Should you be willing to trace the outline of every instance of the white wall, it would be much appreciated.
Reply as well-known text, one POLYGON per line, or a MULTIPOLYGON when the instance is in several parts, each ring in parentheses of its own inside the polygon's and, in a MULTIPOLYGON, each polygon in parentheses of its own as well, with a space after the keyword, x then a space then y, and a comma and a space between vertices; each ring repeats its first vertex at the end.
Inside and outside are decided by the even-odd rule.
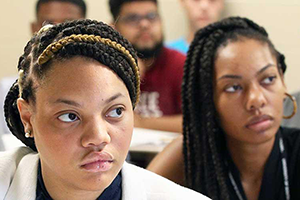
MULTIPOLYGON (((238 15, 250 18, 266 28, 271 38, 278 50, 285 54, 288 68, 285 78, 289 91, 294 91, 300 89, 300 60, 298 59, 300 48, 300 0, 294 0, 225 0, 226 8, 224 16, 234 15, 238 15)), ((16 68, 19 56, 20 56, 26 43, 31 36, 29 24, 34 18, 34 9, 36 0, 2 0, 2 4, 0 10, 1 29, 0 46, 0 78, 6 76, 16 74, 17 72, 16 68)), ((175 39, 186 32, 186 20, 178 0, 160 0, 160 9, 164 22, 165 40, 175 39)), ((111 18, 109 13, 107 0, 86 0, 88 8, 88 17, 109 23, 111 18)))

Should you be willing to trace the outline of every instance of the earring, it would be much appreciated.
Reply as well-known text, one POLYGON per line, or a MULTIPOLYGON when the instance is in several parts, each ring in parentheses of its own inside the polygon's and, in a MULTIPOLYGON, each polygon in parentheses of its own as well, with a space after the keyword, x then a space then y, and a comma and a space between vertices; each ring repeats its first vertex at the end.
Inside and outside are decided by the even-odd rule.
POLYGON ((290 99, 293 103, 293 111, 291 115, 289 116, 283 116, 284 119, 290 119, 291 118, 296 114, 297 110, 297 103, 295 97, 289 94, 290 93, 285 93, 286 96, 290 98, 290 99))
POLYGON ((30 138, 31 134, 31 131, 29 129, 25 134, 26 139, 27 138, 30 138))

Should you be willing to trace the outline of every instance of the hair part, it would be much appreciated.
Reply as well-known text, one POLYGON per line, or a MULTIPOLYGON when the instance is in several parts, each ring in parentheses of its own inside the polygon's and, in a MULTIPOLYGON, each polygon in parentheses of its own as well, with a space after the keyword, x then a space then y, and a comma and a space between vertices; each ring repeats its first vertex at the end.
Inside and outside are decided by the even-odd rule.
POLYGON ((284 60, 284 56, 277 51, 269 39, 266 30, 247 18, 231 17, 221 21, 211 24, 197 32, 187 54, 187 58, 184 67, 184 74, 182 88, 183 126, 184 141, 183 146, 183 150, 185 161, 185 172, 186 182, 189 187, 210 197, 215 200, 221 199, 223 200, 230 199, 229 191, 227 183, 228 179, 228 169, 226 163, 226 148, 225 135, 217 119, 218 115, 213 100, 213 90, 214 64, 218 49, 225 46, 230 43, 244 39, 253 39, 268 44, 271 53, 275 55, 277 59, 277 64, 283 72, 287 69, 284 60))
POLYGON ((83 0, 38 0, 36 4, 36 15, 37 17, 41 4, 52 2, 63 2, 70 3, 79 7, 82 13, 82 15, 85 19, 86 18, 86 14, 87 10, 85 1, 83 0))

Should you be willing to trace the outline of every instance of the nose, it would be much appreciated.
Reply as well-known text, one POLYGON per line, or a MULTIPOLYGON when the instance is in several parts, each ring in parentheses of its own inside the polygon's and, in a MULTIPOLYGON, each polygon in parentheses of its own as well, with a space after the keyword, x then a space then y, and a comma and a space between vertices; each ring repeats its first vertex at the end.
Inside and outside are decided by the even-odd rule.
POLYGON ((140 27, 145 28, 149 27, 151 23, 148 19, 144 18, 140 20, 142 21, 139 22, 140 27))
POLYGON ((84 129, 84 132, 82 136, 81 141, 83 147, 93 147, 97 148, 102 149, 108 144, 111 142, 111 138, 109 134, 108 127, 108 125, 106 121, 102 119, 95 119, 88 121, 84 129))
POLYGON ((246 98, 246 104, 247 110, 251 111, 255 111, 260 109, 264 107, 266 104, 266 100, 265 95, 263 91, 263 89, 258 86, 254 85, 253 85, 248 89, 247 93, 248 93, 246 98))

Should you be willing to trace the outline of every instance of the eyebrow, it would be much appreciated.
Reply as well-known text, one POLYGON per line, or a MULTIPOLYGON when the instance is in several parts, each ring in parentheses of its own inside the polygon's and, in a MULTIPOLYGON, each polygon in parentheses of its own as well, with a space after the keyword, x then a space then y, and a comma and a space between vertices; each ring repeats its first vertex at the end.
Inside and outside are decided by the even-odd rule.
MULTIPOLYGON (((60 99, 58 99, 53 103, 55 104, 57 103, 58 104, 60 103, 74 106, 79 107, 83 107, 83 105, 72 100, 64 99, 58 98, 60 99)), ((105 104, 109 103, 120 97, 124 97, 124 95, 120 93, 118 93, 114 95, 113 96, 106 100, 105 99, 105 104)))
MULTIPOLYGON (((218 78, 217 82, 218 81, 222 79, 242 79, 242 76, 236 75, 232 75, 228 74, 230 75, 225 75, 219 78, 218 78)), ((268 69, 270 67, 275 67, 275 65, 273 64, 269 64, 267 65, 261 69, 256 73, 256 76, 262 73, 268 69)))
POLYGON ((71 100, 63 99, 59 98, 61 99, 57 99, 54 103, 55 104, 60 103, 74 106, 78 107, 82 107, 82 105, 76 102, 71 100))
POLYGON ((105 101, 106 104, 111 102, 120 97, 124 97, 124 95, 120 93, 118 93, 114 95, 113 96, 106 100, 105 101))

